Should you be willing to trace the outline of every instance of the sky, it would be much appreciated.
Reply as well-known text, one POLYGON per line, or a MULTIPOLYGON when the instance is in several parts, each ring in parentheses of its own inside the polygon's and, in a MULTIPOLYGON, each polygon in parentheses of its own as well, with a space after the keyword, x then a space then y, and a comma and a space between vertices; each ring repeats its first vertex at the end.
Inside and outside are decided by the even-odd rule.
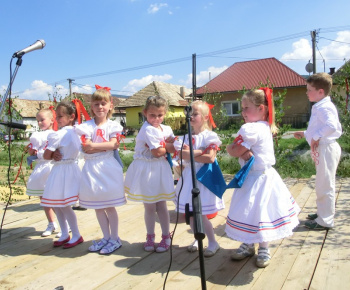
POLYGON ((350 0, 336 0, 331 2, 327 0, 292 1, 270 0, 215 0, 210 1, 192 0, 66 0, 57 1, 37 0, 17 0, 15 6, 12 0, 2 0, 0 4, 0 34, 2 38, 0 52, 0 94, 4 96, 10 81, 10 67, 14 73, 17 67, 17 73, 12 86, 12 97, 17 96, 22 99, 47 100, 55 95, 65 97, 69 92, 68 78, 72 80, 72 91, 89 94, 95 90, 95 84, 112 88, 112 94, 129 96, 146 86, 153 81, 160 81, 192 88, 192 55, 196 55, 196 79, 197 87, 201 86, 235 63, 274 57, 301 75, 307 75, 305 67, 312 58, 311 31, 316 31, 316 72, 329 72, 330 67, 338 68, 350 59, 350 25, 349 18, 350 0), (21 65, 16 66, 17 58, 12 57, 14 53, 27 47, 40 39, 45 40, 46 46, 41 50, 36 50, 23 55, 21 65))

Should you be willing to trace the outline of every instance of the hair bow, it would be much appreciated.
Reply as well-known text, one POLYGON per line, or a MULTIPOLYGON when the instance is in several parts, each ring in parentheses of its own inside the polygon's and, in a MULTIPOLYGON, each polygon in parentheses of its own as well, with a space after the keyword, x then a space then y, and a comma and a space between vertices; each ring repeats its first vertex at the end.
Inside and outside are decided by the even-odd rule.
POLYGON ((91 119, 84 106, 80 99, 74 99, 71 101, 75 104, 77 112, 78 122, 80 125, 81 123, 81 112, 84 116, 85 120, 89 120, 91 119))
POLYGON ((268 106, 269 116, 269 124, 271 125, 273 122, 273 110, 272 89, 267 87, 263 87, 259 89, 264 91, 268 106))
POLYGON ((214 105, 206 103, 209 108, 209 117, 210 123, 211 123, 213 128, 216 128, 216 125, 213 119, 213 117, 211 111, 214 107, 214 105))
POLYGON ((53 127, 54 131, 57 131, 58 130, 58 126, 56 118, 56 113, 54 109, 54 106, 49 106, 49 108, 51 111, 53 115, 54 122, 53 123, 53 127))
POLYGON ((96 90, 103 89, 103 90, 107 90, 109 93, 111 89, 110 87, 102 87, 98 85, 95 85, 96 90))

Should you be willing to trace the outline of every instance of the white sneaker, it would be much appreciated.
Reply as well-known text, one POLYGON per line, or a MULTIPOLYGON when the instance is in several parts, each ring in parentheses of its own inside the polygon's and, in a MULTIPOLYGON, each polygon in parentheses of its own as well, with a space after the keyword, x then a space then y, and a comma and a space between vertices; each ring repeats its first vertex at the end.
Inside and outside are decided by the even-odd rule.
POLYGON ((241 260, 247 257, 250 257, 254 255, 255 253, 255 249, 254 244, 251 245, 246 243, 242 243, 239 248, 233 251, 231 257, 232 260, 241 260))
POLYGON ((46 237, 49 236, 56 230, 57 226, 55 223, 49 223, 46 229, 41 235, 42 237, 46 237))

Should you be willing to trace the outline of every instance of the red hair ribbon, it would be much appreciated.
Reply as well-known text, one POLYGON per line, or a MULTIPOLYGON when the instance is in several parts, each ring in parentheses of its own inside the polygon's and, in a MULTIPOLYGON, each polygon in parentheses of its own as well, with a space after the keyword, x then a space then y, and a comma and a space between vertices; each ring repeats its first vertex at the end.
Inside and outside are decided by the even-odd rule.
POLYGON ((53 115, 54 122, 53 123, 53 130, 56 131, 58 130, 58 126, 56 118, 56 113, 54 109, 54 106, 50 106, 49 108, 51 111, 53 115))
POLYGON ((126 150, 126 148, 125 143, 123 139, 127 138, 123 135, 118 133, 117 132, 116 138, 119 145, 121 140, 124 145, 124 150, 126 150))
POLYGON ((95 85, 96 90, 103 89, 103 90, 107 90, 109 93, 111 89, 110 87, 102 87, 98 85, 95 85))
POLYGON ((272 89, 267 87, 263 87, 259 89, 262 90, 263 90, 265 94, 268 105, 269 115, 269 124, 271 125, 273 121, 273 112, 272 101, 273 103, 272 96, 272 89))
POLYGON ((210 123, 211 123, 213 128, 216 128, 216 125, 213 119, 211 111, 214 107, 214 105, 206 103, 209 108, 209 117, 210 123))
POLYGON ((91 119, 86 110, 81 100, 77 99, 73 99, 72 101, 75 105, 77 110, 78 123, 81 124, 81 113, 82 113, 86 121, 91 119))

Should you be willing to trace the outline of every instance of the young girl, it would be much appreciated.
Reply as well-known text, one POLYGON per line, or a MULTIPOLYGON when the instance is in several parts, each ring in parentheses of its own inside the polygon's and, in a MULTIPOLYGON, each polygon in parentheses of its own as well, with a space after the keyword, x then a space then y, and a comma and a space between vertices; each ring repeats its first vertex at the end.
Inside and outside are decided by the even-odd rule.
MULTIPOLYGON (((37 113, 36 117, 39 127, 41 131, 33 133, 30 138, 30 144, 28 152, 32 156, 37 156, 36 165, 31 174, 28 180, 26 194, 30 196, 39 196, 41 200, 45 187, 46 181, 51 171, 53 164, 51 161, 43 159, 44 148, 46 147, 47 143, 47 136, 53 132, 54 117, 52 111, 48 108, 46 109, 42 109, 37 113)), ((50 235, 57 230, 57 225, 54 221, 54 210, 50 207, 44 207, 44 210, 49 223, 46 230, 40 235, 43 237, 51 236, 50 235)))
POLYGON ((166 202, 174 199, 175 194, 171 168, 165 157, 167 150, 172 153, 174 151, 172 142, 174 142, 174 135, 171 128, 162 124, 167 110, 167 103, 164 98, 156 96, 152 96, 147 99, 143 112, 147 120, 141 128, 136 138, 136 142, 134 160, 129 167, 126 174, 125 183, 125 189, 129 200, 136 201, 144 203, 145 212, 144 217, 147 231, 146 242, 143 250, 148 251, 164 252, 168 250, 171 242, 171 238, 169 230, 170 226, 170 219, 166 202), (156 213, 160 222, 162 233, 162 239, 155 249, 155 227, 156 213))
MULTIPOLYGON (((210 109, 207 103, 200 101, 194 101, 192 104, 192 114, 190 122, 193 129, 193 133, 192 140, 195 165, 195 172, 198 172, 201 167, 207 163, 214 163, 217 151, 222 142, 219 139, 216 133, 211 131, 214 123, 212 120, 210 109)), ((224 208, 223 200, 219 198, 198 180, 197 186, 200 191, 200 195, 202 208, 202 217, 205 234, 208 238, 208 246, 204 252, 204 257, 212 257, 220 248, 216 240, 212 224, 208 219, 207 215, 215 213, 224 208)), ((191 211, 193 210, 192 205, 192 188, 193 188, 191 171, 190 154, 188 135, 184 139, 175 141, 174 146, 177 151, 181 153, 183 161, 182 165, 184 166, 183 177, 177 182, 176 193, 179 212, 185 213, 185 206, 188 202, 191 211), (181 143, 184 143, 183 148, 181 143), (182 189, 180 193, 181 186, 182 189)), ((198 248, 198 243, 196 239, 191 245, 187 248, 189 252, 195 252, 198 248)), ((193 231, 193 217, 190 217, 190 222, 191 228, 193 231)))
POLYGON ((73 125, 77 117, 76 109, 73 103, 64 101, 59 103, 56 109, 56 118, 58 126, 61 129, 48 135, 48 146, 44 153, 44 158, 48 160, 54 159, 54 165, 47 181, 41 203, 42 206, 55 208, 55 212, 61 229, 62 234, 58 241, 53 242, 54 247, 63 246, 63 248, 70 248, 84 242, 78 228, 76 215, 71 207, 78 199, 79 185, 80 187, 81 172, 77 163, 77 159, 81 145, 78 137, 74 130, 73 125), (60 154, 59 158, 54 157, 57 148, 60 154), (67 222, 72 232, 72 238, 70 238, 67 222))
POLYGON ((84 153, 85 163, 83 168, 79 194, 79 199, 81 207, 95 209, 96 215, 104 237, 98 242, 93 241, 93 243, 89 248, 90 251, 102 254, 108 254, 113 252, 122 246, 118 233, 118 216, 115 207, 120 206, 126 203, 123 180, 123 171, 121 166, 117 160, 113 157, 113 149, 118 148, 117 135, 122 133, 123 128, 118 123, 110 120, 113 110, 113 104, 111 99, 110 88, 103 88, 96 86, 97 90, 93 94, 91 98, 91 116, 94 118, 76 127, 76 132, 86 140, 82 145, 82 149, 84 153))
POLYGON ((272 94, 272 90, 268 88, 261 89, 249 91, 242 98, 242 113, 245 123, 238 132, 238 136, 233 144, 227 146, 227 152, 234 157, 239 157, 239 161, 242 167, 253 154, 256 159, 249 173, 241 188, 236 189, 233 195, 226 225, 226 233, 231 238, 243 242, 238 249, 233 251, 232 260, 240 260, 255 254, 254 243, 259 243, 258 255, 256 263, 257 267, 266 267, 271 261, 268 245, 270 241, 284 238, 292 235, 292 231, 299 223, 297 216, 300 210, 288 189, 277 172, 273 167, 275 160, 272 134, 278 132, 274 122, 274 110, 272 94))

